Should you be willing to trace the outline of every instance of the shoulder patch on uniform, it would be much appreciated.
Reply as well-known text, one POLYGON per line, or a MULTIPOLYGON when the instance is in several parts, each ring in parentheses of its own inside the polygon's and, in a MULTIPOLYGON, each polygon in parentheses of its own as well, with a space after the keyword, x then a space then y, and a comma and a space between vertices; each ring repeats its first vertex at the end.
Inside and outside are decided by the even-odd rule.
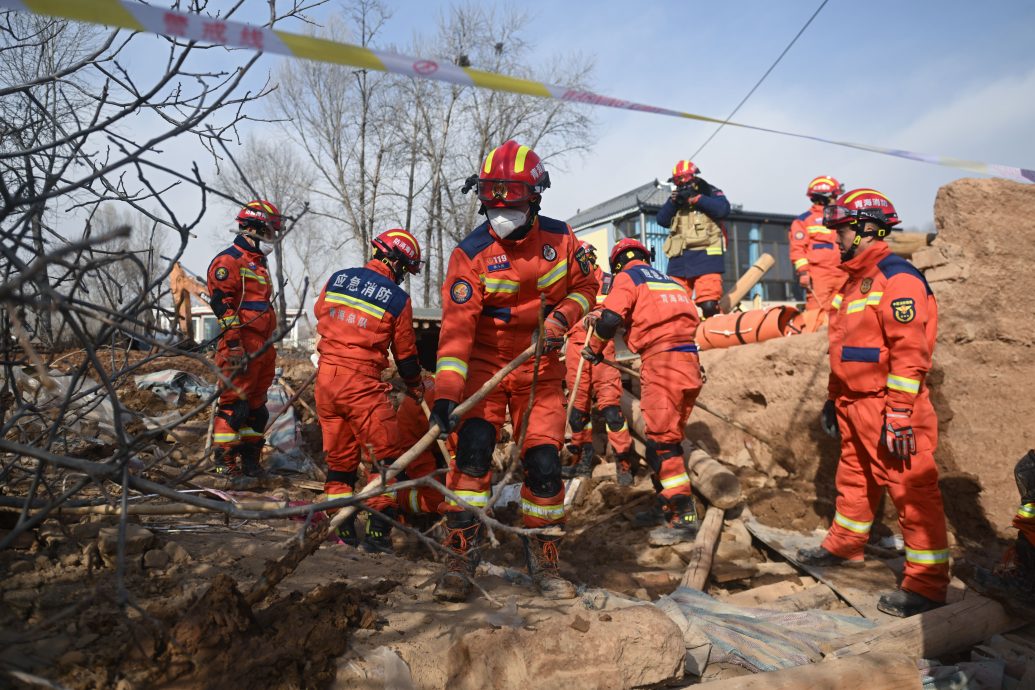
POLYGON ((471 285, 468 281, 461 279, 457 279, 450 288, 450 295, 453 302, 459 304, 463 304, 470 300, 473 295, 473 290, 471 285))
POLYGON ((539 228, 543 231, 555 234, 569 234, 570 230, 568 224, 559 220, 543 216, 539 216, 539 228))
POLYGON ((860 287, 861 294, 865 295, 870 292, 873 282, 872 278, 869 277, 862 280, 860 287))
POLYGON ((229 272, 227 268, 222 266, 220 266, 215 269, 214 275, 216 279, 221 281, 227 279, 229 275, 229 272))
POLYGON ((489 223, 483 222, 457 245, 468 257, 469 259, 473 259, 486 248, 492 245, 495 241, 489 232, 489 223))
POLYGON ((901 298, 892 301, 891 304, 893 311, 893 316, 895 320, 901 323, 908 323, 914 320, 916 314, 915 303, 912 298, 901 298))
POLYGON ((927 294, 932 295, 933 293, 924 275, 918 269, 905 259, 896 255, 892 254, 878 262, 878 267, 889 281, 893 277, 900 274, 906 274, 917 278, 924 284, 927 294))
POLYGON ((580 246, 575 253, 575 258, 583 275, 588 276, 593 269, 589 260, 587 252, 580 246))
POLYGON ((557 253, 553 246, 549 244, 544 244, 542 248, 542 255, 545 260, 551 262, 557 259, 557 253))
POLYGON ((795 233, 794 238, 797 240, 801 240, 805 238, 805 234, 804 232, 799 230, 795 233))

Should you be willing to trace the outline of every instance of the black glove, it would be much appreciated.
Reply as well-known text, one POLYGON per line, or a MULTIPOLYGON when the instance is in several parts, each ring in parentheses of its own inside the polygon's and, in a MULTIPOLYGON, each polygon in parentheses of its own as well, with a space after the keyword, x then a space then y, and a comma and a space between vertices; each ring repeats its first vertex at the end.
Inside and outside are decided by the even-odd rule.
POLYGON ((836 414, 835 405, 834 401, 828 399, 822 408, 821 417, 821 427, 826 434, 835 439, 839 439, 840 437, 836 414))
POLYGON ((569 422, 573 432, 579 432, 583 430, 589 422, 591 418, 589 413, 585 412, 573 407, 569 417, 569 422))
POLYGON ((908 461, 911 455, 915 455, 917 451, 914 429, 910 425, 911 410, 907 409, 888 407, 885 412, 885 426, 883 438, 884 444, 892 456, 903 461, 908 461))
POLYGON ((453 416, 453 412, 459 403, 445 399, 437 399, 432 406, 429 421, 429 428, 438 425, 440 432, 438 437, 444 440, 456 425, 458 420, 453 416))
POLYGON ((561 313, 554 311, 545 319, 544 329, 545 333, 543 352, 545 353, 563 350, 565 333, 570 329, 565 318, 561 313))
POLYGON ((582 358, 593 364, 598 364, 602 362, 604 358, 602 352, 598 353, 593 350, 589 342, 588 341, 580 353, 582 358))

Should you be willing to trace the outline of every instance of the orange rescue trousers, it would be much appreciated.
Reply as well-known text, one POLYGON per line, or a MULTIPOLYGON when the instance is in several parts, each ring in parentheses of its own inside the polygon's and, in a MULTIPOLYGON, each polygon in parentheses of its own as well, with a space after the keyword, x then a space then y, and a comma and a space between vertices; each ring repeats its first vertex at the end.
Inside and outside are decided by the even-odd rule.
MULTIPOLYGON (((575 382, 586 332, 580 330, 572 333, 569 337, 566 350, 566 385, 570 395, 574 395, 574 409, 589 413, 594 405, 598 409, 616 408, 618 413, 605 418, 622 421, 617 429, 612 429, 609 422, 607 429, 608 440, 617 455, 627 453, 631 447, 632 441, 627 422, 621 415, 621 401, 622 387, 621 374, 617 369, 603 363, 592 365, 587 361, 582 367, 582 373, 577 390, 574 390, 575 382)), ((571 442, 576 445, 587 445, 593 443, 593 429, 591 421, 580 431, 573 431, 571 442)), ((603 352, 604 358, 614 362, 616 355, 614 341, 609 341, 603 352)))
POLYGON ((840 290, 846 279, 846 273, 838 267, 831 267, 820 265, 810 265, 808 271, 810 277, 812 281, 812 289, 806 291, 806 299, 805 310, 821 309, 825 313, 830 311, 833 298, 840 290))
MULTIPOLYGON (((316 409, 320 424, 328 471, 325 492, 328 498, 341 498, 353 495, 360 459, 389 463, 405 451, 396 421, 396 413, 388 397, 391 385, 381 381, 379 373, 359 371, 355 368, 327 364, 320 362, 315 388, 316 409)), ((395 506, 393 496, 388 493, 367 500, 368 506, 378 511, 395 506)))
POLYGON ((641 368, 641 411, 644 419, 648 441, 647 461, 660 482, 662 496, 667 500, 680 495, 691 496, 691 486, 681 448, 685 427, 702 386, 698 356, 695 352, 669 351, 644 356, 641 368))
POLYGON ((721 300, 723 293, 722 273, 709 273, 693 277, 667 276, 682 285, 693 298, 694 303, 699 305, 704 302, 721 300))
POLYGON ((231 366, 226 359, 225 336, 218 341, 215 363, 231 381, 231 386, 221 391, 218 408, 213 424, 213 445, 223 451, 227 460, 239 452, 252 452, 256 461, 264 443, 264 432, 268 417, 266 407, 267 393, 275 373, 276 351, 272 344, 260 354, 251 355, 265 347, 267 339, 260 334, 249 329, 241 329, 238 335, 242 348, 253 357, 245 364, 238 368, 231 366))
MULTIPOLYGON (((525 527, 543 527, 564 522, 564 488, 560 473, 559 449, 563 441, 565 425, 565 402, 561 385, 566 369, 554 352, 542 356, 526 438, 521 450, 525 477, 521 493, 521 511, 525 527)), ((523 429, 535 365, 529 362, 512 372, 490 393, 469 411, 458 427, 456 452, 445 485, 470 505, 481 509, 487 505, 491 494, 491 462, 499 427, 504 423, 508 408, 516 437, 523 429)), ((504 365, 477 359, 471 362, 464 395, 466 400, 504 365)), ((447 499, 440 508, 444 513, 465 510, 458 504, 447 499)))
POLYGON ((841 397, 835 403, 842 442, 840 459, 836 476, 837 495, 835 520, 821 546, 841 558, 861 560, 881 494, 881 488, 886 487, 899 515, 899 522, 906 549, 906 562, 901 587, 939 602, 945 601, 949 577, 949 556, 943 505, 933 453, 937 443, 937 420, 926 389, 917 396, 910 421, 916 437, 917 452, 906 461, 893 458, 881 441, 884 421, 885 399, 884 395, 853 398, 841 397))

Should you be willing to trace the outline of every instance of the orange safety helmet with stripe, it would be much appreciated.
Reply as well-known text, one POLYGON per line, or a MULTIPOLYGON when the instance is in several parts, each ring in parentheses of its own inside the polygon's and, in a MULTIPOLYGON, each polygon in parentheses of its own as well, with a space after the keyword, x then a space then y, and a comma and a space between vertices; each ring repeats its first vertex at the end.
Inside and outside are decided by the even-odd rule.
MULTIPOLYGON (((550 186, 549 174, 546 170, 539 156, 529 147, 512 140, 508 141, 488 153, 477 179, 478 199, 488 208, 500 208, 517 205, 527 201, 536 205, 540 201, 542 192, 550 186)), ((469 178, 465 190, 473 186, 474 181, 469 178)))
POLYGON ((260 199, 248 202, 239 212, 236 217, 238 225, 238 234, 248 235, 264 241, 273 242, 282 229, 283 219, 276 206, 268 201, 260 199))
POLYGON ((810 181, 807 188, 806 196, 813 200, 817 197, 827 200, 832 200, 844 192, 844 185, 835 178, 831 176, 819 176, 810 181))
POLYGON ((692 161, 684 159, 677 162, 673 169, 672 176, 669 181, 679 186, 685 185, 691 182, 694 178, 700 174, 700 170, 692 161))
POLYGON ((628 261, 637 258, 647 261, 652 259, 652 252, 647 249, 641 242, 633 238, 624 238, 616 243, 610 254, 609 261, 613 274, 617 275, 628 261))
POLYGON ((857 228, 860 235, 872 234, 879 238, 884 238, 893 227, 901 222, 893 205, 889 198, 879 191, 868 188, 859 188, 845 193, 824 210, 824 226, 834 229, 845 224, 856 224, 867 221, 874 222, 879 226, 877 230, 865 233, 857 228))
POLYGON ((420 245, 416 237, 400 227, 383 232, 371 240, 371 244, 377 252, 381 254, 380 258, 386 262, 397 262, 399 270, 391 266, 395 275, 397 283, 401 281, 403 271, 415 275, 419 274, 422 264, 420 245))

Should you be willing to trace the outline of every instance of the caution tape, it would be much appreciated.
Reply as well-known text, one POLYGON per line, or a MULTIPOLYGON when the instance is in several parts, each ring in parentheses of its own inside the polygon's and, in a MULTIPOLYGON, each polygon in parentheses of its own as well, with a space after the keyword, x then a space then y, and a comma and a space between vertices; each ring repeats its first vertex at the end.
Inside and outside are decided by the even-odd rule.
POLYGON ((587 90, 550 84, 404 55, 272 29, 247 23, 170 10, 123 0, 0 0, 0 8, 16 10, 162 35, 202 43, 254 50, 450 83, 532 96, 701 121, 803 139, 1024 182, 1035 182, 1035 170, 836 140, 724 120, 601 95, 587 90))

